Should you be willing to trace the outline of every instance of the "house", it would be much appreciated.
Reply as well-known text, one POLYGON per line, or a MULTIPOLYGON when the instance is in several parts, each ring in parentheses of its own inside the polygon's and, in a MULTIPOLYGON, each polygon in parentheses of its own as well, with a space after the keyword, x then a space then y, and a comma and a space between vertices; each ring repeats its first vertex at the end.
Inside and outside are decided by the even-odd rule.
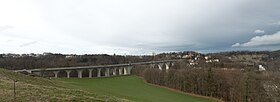
POLYGON ((265 71, 266 69, 262 66, 264 65, 259 65, 259 69, 257 70, 261 71, 265 71))

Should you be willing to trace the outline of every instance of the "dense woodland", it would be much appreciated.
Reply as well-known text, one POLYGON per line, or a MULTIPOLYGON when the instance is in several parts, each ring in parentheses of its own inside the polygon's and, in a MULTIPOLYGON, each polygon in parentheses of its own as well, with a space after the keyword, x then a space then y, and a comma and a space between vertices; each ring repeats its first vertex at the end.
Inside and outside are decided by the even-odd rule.
POLYGON ((144 78, 148 83, 156 84, 159 85, 164 86, 185 92, 197 94, 205 96, 209 96, 228 102, 276 102, 280 101, 280 88, 279 90, 280 82, 280 72, 275 72, 271 71, 261 72, 249 67, 244 70, 223 70, 216 68, 209 67, 200 69, 192 67, 185 67, 185 64, 183 62, 179 62, 173 66, 171 70, 166 71, 155 68, 151 68, 143 66, 137 68, 133 70, 133 73, 144 78))

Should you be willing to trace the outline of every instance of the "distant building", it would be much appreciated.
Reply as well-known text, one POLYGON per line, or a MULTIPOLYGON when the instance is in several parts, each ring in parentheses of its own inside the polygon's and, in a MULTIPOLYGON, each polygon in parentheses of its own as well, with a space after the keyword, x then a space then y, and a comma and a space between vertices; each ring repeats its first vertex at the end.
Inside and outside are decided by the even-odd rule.
POLYGON ((51 55, 53 54, 49 52, 44 52, 43 54, 44 56, 51 55))
POLYGON ((214 62, 219 62, 219 59, 214 59, 214 62))
POLYGON ((74 54, 68 54, 70 55, 66 55, 65 58, 73 58, 78 56, 74 54))
POLYGON ((209 59, 205 61, 206 63, 219 62, 219 59, 209 59))
POLYGON ((212 60, 207 60, 204 62, 208 63, 212 62, 212 60))
POLYGON ((261 65, 259 65, 259 71, 265 71, 266 69, 261 65))
POLYGON ((191 62, 190 65, 195 65, 195 63, 191 62))
POLYGON ((185 55, 181 58, 190 58, 190 56, 189 55, 185 55))
POLYGON ((207 56, 204 57, 206 61, 207 60, 210 58, 207 56))
POLYGON ((180 55, 178 55, 177 58, 182 58, 182 56, 180 55))
POLYGON ((195 57, 194 61, 195 60, 199 60, 199 57, 195 57))
POLYGON ((229 70, 226 68, 222 68, 222 70, 229 70))

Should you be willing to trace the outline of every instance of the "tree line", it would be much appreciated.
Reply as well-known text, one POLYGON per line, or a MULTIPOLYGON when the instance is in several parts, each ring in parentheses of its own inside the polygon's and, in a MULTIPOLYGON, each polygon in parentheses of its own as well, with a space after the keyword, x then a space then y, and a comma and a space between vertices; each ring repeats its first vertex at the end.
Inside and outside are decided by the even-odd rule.
POLYGON ((181 66, 179 61, 169 71, 160 70, 157 68, 150 68, 146 66, 139 66, 135 69, 133 71, 134 74, 142 77, 149 83, 155 84, 168 87, 185 92, 207 96, 212 97, 228 102, 276 102, 280 101, 280 72, 259 72, 251 68, 245 68, 245 70, 222 70, 218 68, 209 67, 201 68, 203 69, 190 67, 181 66))
POLYGON ((58 54, 50 54, 52 55, 48 55, 36 57, 29 56, 15 57, 6 57, 0 56, 0 68, 11 69, 11 70, 30 69, 46 68, 59 67, 65 67, 84 66, 104 65, 115 64, 128 63, 145 61, 149 61, 153 60, 153 56, 141 56, 143 57, 135 56, 131 56, 111 55, 102 54, 98 55, 77 55, 69 57, 66 56, 68 55, 58 54))

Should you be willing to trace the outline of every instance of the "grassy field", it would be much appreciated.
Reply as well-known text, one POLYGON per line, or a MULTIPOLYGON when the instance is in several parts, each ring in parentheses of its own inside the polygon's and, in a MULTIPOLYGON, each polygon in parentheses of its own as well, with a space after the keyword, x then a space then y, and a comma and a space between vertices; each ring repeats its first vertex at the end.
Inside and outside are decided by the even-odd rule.
POLYGON ((127 101, 129 100, 118 98, 119 97, 110 96, 91 91, 90 92, 85 90, 78 89, 68 86, 69 85, 55 80, 45 79, 47 78, 33 77, 24 75, 16 73, 3 69, 0 68, 0 102, 81 102, 79 101, 86 102, 122 102, 127 101), (14 99, 13 82, 15 81, 12 80, 17 80, 16 85, 16 96, 14 101, 14 99))
POLYGON ((124 76, 120 77, 100 78, 81 78, 83 79, 74 78, 66 79, 68 78, 57 79, 59 80, 69 84, 73 87, 78 88, 85 90, 96 92, 101 94, 112 95, 117 97, 139 102, 214 102, 214 100, 211 100, 203 98, 192 96, 187 95, 162 88, 146 84, 142 79, 135 76, 124 76))

